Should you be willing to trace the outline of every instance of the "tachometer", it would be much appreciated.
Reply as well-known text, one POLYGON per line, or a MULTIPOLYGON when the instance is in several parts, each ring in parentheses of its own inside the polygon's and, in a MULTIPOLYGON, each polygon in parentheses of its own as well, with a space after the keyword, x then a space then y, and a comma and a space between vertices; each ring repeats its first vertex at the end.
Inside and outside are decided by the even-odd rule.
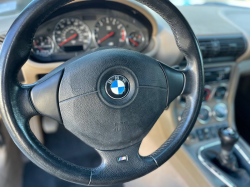
POLYGON ((74 18, 66 18, 61 20, 57 23, 57 24, 54 31, 54 38, 58 46, 63 50, 67 52, 77 51, 86 50, 88 47, 91 41, 91 33, 87 25, 82 21, 78 19, 74 18))
POLYGON ((33 41, 32 52, 36 55, 43 57, 47 57, 51 55, 53 53, 54 49, 54 44, 51 38, 47 36, 37 36, 39 37, 35 37, 33 41))
POLYGON ((106 46, 113 46, 120 47, 125 43, 126 39, 126 32, 125 28, 121 22, 118 19, 110 17, 104 17, 96 23, 95 28, 95 38, 98 45, 99 46, 101 47, 106 46))

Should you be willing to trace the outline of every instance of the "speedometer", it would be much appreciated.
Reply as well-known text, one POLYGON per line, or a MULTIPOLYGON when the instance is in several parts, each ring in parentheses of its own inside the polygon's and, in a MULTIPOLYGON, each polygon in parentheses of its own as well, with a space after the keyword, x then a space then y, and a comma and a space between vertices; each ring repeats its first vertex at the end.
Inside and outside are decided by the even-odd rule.
POLYGON ((66 18, 61 20, 57 23, 57 24, 54 31, 54 38, 58 46, 63 50, 67 52, 77 51, 86 50, 90 44, 91 40, 91 33, 87 25, 82 21, 78 19, 74 18, 66 18))
POLYGON ((97 43, 99 47, 108 46, 113 46, 120 47, 125 43, 126 39, 126 32, 125 28, 121 22, 118 19, 110 17, 104 17, 96 23, 95 30, 95 35, 96 43, 97 43))

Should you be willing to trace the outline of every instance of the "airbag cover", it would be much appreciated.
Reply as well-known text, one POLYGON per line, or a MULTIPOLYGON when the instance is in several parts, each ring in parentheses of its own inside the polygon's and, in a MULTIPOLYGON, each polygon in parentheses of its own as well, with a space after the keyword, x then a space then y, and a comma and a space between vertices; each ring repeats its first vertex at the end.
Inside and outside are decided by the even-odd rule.
POLYGON ((158 62, 151 58, 136 52, 120 49, 105 49, 87 55, 66 66, 64 72, 59 91, 59 104, 63 122, 66 128, 86 143, 95 148, 101 150, 111 150, 124 148, 134 144, 142 140, 144 136, 148 133, 165 108, 167 101, 167 83, 163 72, 158 62), (130 98, 129 96, 117 101, 110 102, 105 94, 104 85, 107 80, 106 72, 113 76, 114 69, 121 75, 126 77, 131 82, 130 86, 133 91, 130 98))

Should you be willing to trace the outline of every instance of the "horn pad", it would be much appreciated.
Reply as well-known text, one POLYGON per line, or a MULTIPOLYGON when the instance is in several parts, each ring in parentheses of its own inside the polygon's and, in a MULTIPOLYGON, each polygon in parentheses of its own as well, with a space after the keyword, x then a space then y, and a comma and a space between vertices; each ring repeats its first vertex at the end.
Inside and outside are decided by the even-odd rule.
POLYGON ((89 54, 78 59, 65 67, 64 73, 59 90, 59 105, 64 125, 70 131, 87 144, 96 149, 103 150, 112 150, 125 148, 137 143, 143 139, 153 126, 164 110, 166 106, 168 94, 167 85, 167 81, 159 63, 155 60, 139 53, 122 49, 106 49, 89 54))

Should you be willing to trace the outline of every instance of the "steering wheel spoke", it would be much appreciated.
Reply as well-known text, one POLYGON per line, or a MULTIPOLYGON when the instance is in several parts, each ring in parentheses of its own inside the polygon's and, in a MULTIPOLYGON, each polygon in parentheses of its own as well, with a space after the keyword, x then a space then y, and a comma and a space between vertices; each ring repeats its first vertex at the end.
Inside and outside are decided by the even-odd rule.
POLYGON ((165 74, 166 79, 167 83, 168 91, 168 98, 167 105, 168 107, 170 103, 181 94, 183 93, 185 87, 186 81, 185 75, 184 72, 180 71, 179 71, 168 66, 162 63, 160 63, 160 65, 162 68, 165 74))
MULTIPOLYGON (((20 85, 20 84, 16 82, 15 83, 11 82, 13 83, 9 83, 15 85, 12 87, 11 96, 10 94, 11 100, 10 105, 11 105, 15 113, 19 115, 15 116, 17 117, 18 121, 22 122, 19 124, 27 124, 27 123, 33 116, 37 115, 37 112, 33 106, 31 102, 30 94, 30 90, 31 90, 33 86, 31 85, 20 85)), ((6 108, 4 108, 4 110, 9 110, 6 108)))
POLYGON ((92 179, 90 185, 100 185, 107 182, 107 180, 111 184, 121 183, 125 180, 131 180, 132 177, 134 179, 140 177, 147 173, 151 170, 157 168, 157 165, 152 157, 143 157, 139 155, 139 148, 141 144, 141 142, 138 143, 129 147, 120 150, 104 151, 97 150, 100 155, 102 158, 102 164, 97 168, 92 171, 92 179))
POLYGON ((41 115, 49 117, 53 119, 54 119, 60 123, 62 123, 62 121, 59 107, 58 96, 60 82, 63 74, 63 71, 57 71, 59 72, 53 74, 44 80, 43 80, 39 82, 32 88, 30 93, 31 99, 32 102, 35 108, 39 113, 41 115))

